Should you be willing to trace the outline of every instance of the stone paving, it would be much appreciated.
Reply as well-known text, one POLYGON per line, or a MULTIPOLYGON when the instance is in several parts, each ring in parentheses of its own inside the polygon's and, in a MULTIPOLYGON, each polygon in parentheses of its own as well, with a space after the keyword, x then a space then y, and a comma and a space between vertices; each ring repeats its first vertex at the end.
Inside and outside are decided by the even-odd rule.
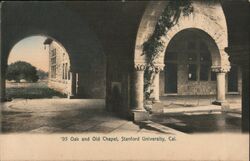
MULTIPOLYGON (((162 98, 162 101, 165 105, 165 114, 156 114, 151 115, 151 120, 146 122, 136 123, 118 117, 113 113, 107 112, 105 109, 105 101, 101 99, 21 99, 15 99, 10 102, 1 103, 2 114, 1 119, 3 133, 125 133, 135 133, 166 134, 179 134, 201 132, 213 132, 234 131, 239 132, 241 124, 241 116, 239 113, 237 116, 226 114, 226 116, 220 112, 220 106, 209 105, 209 99, 203 99, 200 106, 192 106, 197 99, 191 98, 174 97, 169 97, 169 99, 162 98), (212 114, 210 109, 218 109, 218 111, 214 110, 212 114), (192 110, 197 112, 190 113, 192 110)), ((229 99, 234 106, 233 110, 240 111, 240 97, 229 99)))
POLYGON ((173 128, 182 132, 187 133, 211 133, 215 132, 219 133, 224 132, 241 132, 241 99, 240 95, 227 95, 227 100, 230 105, 230 109, 224 110, 222 112, 221 106, 214 105, 210 104, 215 100, 215 96, 167 96, 161 98, 161 101, 164 105, 163 114, 155 114, 151 115, 151 121, 152 121, 167 127, 173 128))
POLYGON ((131 133, 150 133, 154 134, 161 133, 175 134, 179 132, 170 128, 166 128, 162 130, 157 129, 159 125, 150 121, 145 123, 136 124, 131 121, 126 120, 115 116, 115 114, 105 111, 104 104, 105 100, 89 99, 43 99, 31 99, 27 100, 23 99, 14 99, 13 101, 4 103, 2 105, 2 132, 5 133, 83 133, 124 133, 122 132, 131 133))

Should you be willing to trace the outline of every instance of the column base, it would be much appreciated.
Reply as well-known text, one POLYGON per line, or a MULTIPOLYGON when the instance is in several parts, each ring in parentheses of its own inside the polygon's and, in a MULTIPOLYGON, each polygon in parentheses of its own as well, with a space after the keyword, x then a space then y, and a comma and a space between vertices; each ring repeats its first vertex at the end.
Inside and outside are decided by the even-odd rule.
POLYGON ((222 101, 214 100, 216 101, 212 102, 212 104, 221 106, 222 110, 226 110, 230 109, 230 105, 229 104, 227 101, 222 101))
POLYGON ((212 102, 213 105, 217 105, 221 106, 225 101, 222 101, 216 100, 212 102))
POLYGON ((149 113, 147 111, 143 110, 133 110, 131 111, 132 113, 132 120, 135 122, 145 121, 149 120, 149 113))

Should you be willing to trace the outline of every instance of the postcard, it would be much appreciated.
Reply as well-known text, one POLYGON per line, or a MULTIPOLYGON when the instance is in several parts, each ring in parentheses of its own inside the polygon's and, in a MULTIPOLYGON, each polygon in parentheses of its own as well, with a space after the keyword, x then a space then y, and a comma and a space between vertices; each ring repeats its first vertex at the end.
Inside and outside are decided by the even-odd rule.
POLYGON ((249 161, 249 58, 250 48, 249 29, 250 2, 246 0, 196 0, 132 1, 122 0, 120 1, 8 1, 1 2, 0 14, 1 18, 0 39, 1 76, 0 155, 0 161, 72 161, 83 160, 114 161, 118 160, 129 161, 181 161, 249 161))

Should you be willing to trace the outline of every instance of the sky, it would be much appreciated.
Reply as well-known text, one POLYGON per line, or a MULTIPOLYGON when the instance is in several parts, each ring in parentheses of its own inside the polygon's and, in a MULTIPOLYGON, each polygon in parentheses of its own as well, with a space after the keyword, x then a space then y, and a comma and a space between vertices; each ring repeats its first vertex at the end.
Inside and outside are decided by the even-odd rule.
POLYGON ((16 44, 12 49, 9 56, 8 60, 8 64, 10 64, 17 61, 25 61, 31 64, 37 68, 37 69, 41 69, 47 72, 49 66, 48 47, 47 45, 45 50, 44 47, 43 43, 46 38, 47 37, 39 36, 33 36, 23 39, 16 44))

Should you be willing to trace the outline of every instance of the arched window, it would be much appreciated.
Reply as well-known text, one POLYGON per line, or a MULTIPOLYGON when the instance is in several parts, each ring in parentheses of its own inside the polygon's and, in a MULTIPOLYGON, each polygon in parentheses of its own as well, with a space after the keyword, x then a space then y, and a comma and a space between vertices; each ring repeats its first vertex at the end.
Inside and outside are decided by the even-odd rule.
POLYGON ((206 44, 202 41, 194 41, 192 40, 187 42, 187 46, 186 50, 188 54, 187 60, 188 62, 188 80, 191 81, 207 81, 212 80, 211 73, 211 69, 210 71, 211 65, 211 55, 208 49, 206 44))

